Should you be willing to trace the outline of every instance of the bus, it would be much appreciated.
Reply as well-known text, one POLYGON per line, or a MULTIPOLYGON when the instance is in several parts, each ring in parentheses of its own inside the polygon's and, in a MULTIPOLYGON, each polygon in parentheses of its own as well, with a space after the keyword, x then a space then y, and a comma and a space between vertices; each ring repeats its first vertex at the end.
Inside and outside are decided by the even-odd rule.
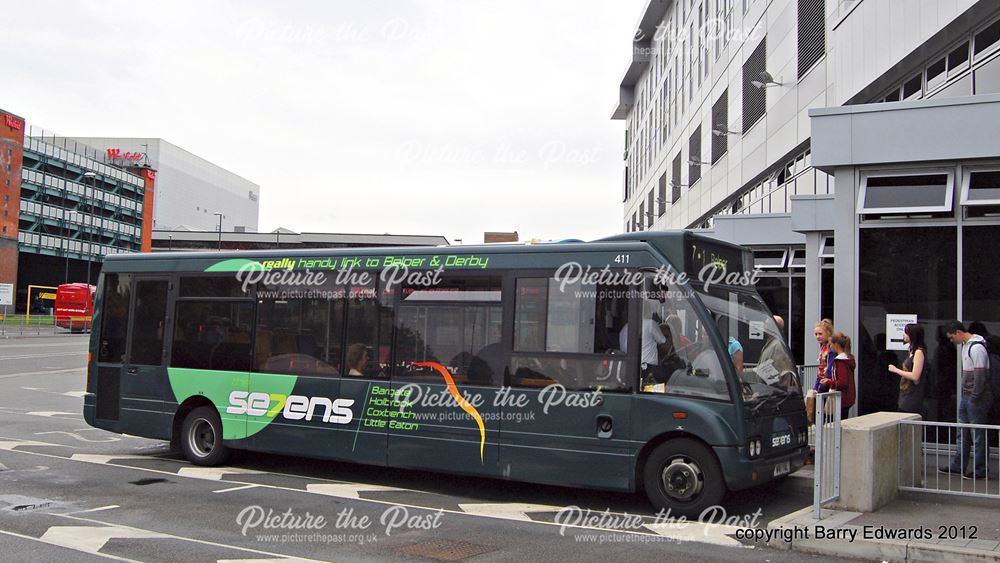
POLYGON ((89 351, 84 416, 89 425, 115 432, 172 441, 194 465, 219 465, 235 449, 573 487, 644 493, 655 507, 693 518, 722 501, 726 493, 779 479, 804 466, 808 451, 806 414, 795 365, 774 318, 753 288, 752 255, 744 249, 687 231, 625 234, 590 242, 485 246, 120 254, 107 256, 98 282, 97 311, 89 351))
POLYGON ((72 332, 81 332, 90 330, 92 322, 95 286, 85 283, 67 283, 57 286, 54 311, 55 323, 57 327, 68 329, 72 332))

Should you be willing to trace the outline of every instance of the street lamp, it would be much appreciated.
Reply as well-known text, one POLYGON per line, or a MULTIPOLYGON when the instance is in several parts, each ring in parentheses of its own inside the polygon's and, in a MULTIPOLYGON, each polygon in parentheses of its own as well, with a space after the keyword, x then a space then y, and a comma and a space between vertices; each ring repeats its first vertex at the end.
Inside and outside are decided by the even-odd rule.
POLYGON ((222 233, 223 213, 219 212, 214 212, 213 214, 219 217, 218 229, 219 233, 218 238, 218 249, 221 250, 222 248, 222 233))
POLYGON ((91 264, 93 257, 92 245, 93 239, 93 218, 94 208, 93 197, 96 186, 95 186, 97 174, 91 170, 83 174, 83 177, 91 179, 90 188, 91 188, 87 198, 90 204, 90 214, 89 225, 87 225, 87 284, 90 285, 91 281, 91 264))

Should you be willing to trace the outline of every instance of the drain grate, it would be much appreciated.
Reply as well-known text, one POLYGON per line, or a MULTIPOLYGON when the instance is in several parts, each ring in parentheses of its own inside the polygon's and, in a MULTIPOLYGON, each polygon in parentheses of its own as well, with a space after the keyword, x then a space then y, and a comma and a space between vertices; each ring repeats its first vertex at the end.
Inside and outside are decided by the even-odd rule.
POLYGON ((432 540, 408 546, 399 550, 399 552, 407 555, 445 561, 458 561, 497 550, 496 548, 464 541, 446 540, 432 540))

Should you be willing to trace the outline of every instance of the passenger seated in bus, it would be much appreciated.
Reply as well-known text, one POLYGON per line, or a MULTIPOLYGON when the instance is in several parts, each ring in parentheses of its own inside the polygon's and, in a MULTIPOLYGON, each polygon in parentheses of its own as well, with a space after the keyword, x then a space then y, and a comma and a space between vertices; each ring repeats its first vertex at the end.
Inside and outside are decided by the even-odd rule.
POLYGON ((498 385, 502 383, 498 374, 502 374, 503 352, 501 343, 496 342, 485 346, 472 358, 468 366, 468 381, 473 384, 486 385, 494 384, 498 385))
POLYGON ((346 361, 348 371, 347 376, 361 377, 365 375, 364 371, 369 361, 369 357, 367 349, 365 345, 361 343, 350 344, 347 350, 346 361))

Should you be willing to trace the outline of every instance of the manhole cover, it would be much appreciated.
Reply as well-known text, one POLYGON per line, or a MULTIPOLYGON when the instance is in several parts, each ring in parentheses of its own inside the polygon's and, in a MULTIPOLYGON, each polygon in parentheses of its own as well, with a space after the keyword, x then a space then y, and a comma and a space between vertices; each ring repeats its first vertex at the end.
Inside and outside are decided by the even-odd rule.
POLYGON ((495 551, 496 548, 463 541, 443 540, 433 540, 412 545, 399 550, 402 554, 445 561, 460 561, 475 556, 495 551))
POLYGON ((24 513, 51 509, 61 504, 59 502, 47 499, 42 499, 17 495, 0 495, 0 510, 17 513, 24 513))

